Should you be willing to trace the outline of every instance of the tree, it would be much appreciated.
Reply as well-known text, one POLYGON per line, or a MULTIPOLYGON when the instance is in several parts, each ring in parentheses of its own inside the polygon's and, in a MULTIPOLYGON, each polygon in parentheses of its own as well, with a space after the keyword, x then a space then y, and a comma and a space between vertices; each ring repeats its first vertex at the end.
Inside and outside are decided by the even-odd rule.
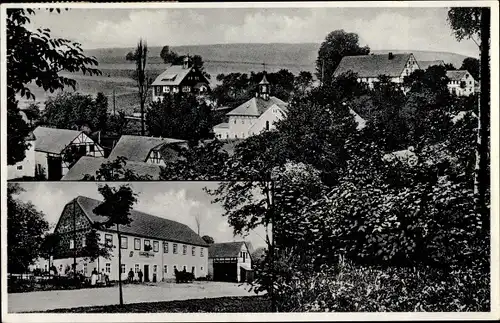
POLYGON ((468 57, 464 59, 460 68, 460 70, 467 70, 472 76, 475 80, 479 80, 480 66, 480 61, 477 59, 472 57, 468 57))
POLYGON ((102 164, 95 174, 85 174, 82 180, 87 181, 147 181, 152 180, 151 176, 147 175, 140 175, 135 173, 126 167, 127 159, 122 156, 118 156, 115 160, 111 160, 106 162, 102 164))
POLYGON ((479 7, 459 7, 449 9, 448 14, 448 22, 457 40, 472 39, 477 46, 480 52, 480 70, 479 77, 481 91, 478 100, 478 117, 476 159, 476 168, 475 191, 479 213, 483 215, 483 223, 489 223, 489 214, 488 209, 487 194, 489 186, 489 138, 490 90, 490 27, 491 11, 488 7, 483 8, 479 7))
POLYGON ((163 99, 151 103, 146 115, 146 122, 150 135, 158 137, 174 138, 197 142, 204 139, 208 139, 213 137, 212 130, 213 124, 212 110, 210 106, 203 101, 198 100, 194 95, 184 94, 166 94, 163 99))
POLYGON ((121 270, 121 238, 120 225, 128 226, 131 223, 130 214, 132 207, 137 201, 136 195, 130 187, 126 185, 121 185, 119 188, 111 187, 106 184, 99 186, 98 190, 105 200, 92 211, 97 215, 106 217, 106 221, 102 225, 107 228, 115 227, 118 238, 118 264, 119 298, 120 306, 123 306, 123 296, 121 276, 122 275, 121 270))
POLYGON ((128 61, 134 61, 136 60, 134 52, 128 52, 126 55, 125 59, 128 61))
POLYGON ((167 45, 163 47, 161 51, 160 56, 163 60, 164 63, 169 64, 167 63, 173 64, 178 62, 178 54, 170 50, 169 46, 167 46, 167 45))
POLYGON ((45 104, 45 108, 42 114, 42 122, 53 127, 64 129, 81 129, 82 126, 88 126, 94 131, 106 129, 108 119, 107 108, 107 99, 103 93, 99 92, 94 100, 93 96, 77 93, 64 92, 48 99, 45 104))
POLYGON ((445 63, 444 66, 447 71, 457 70, 456 69, 456 67, 451 63, 445 63))
POLYGON ((332 78, 335 70, 344 56, 367 55, 371 52, 369 46, 361 47, 359 45, 359 36, 355 33, 348 33, 341 29, 342 30, 336 30, 328 34, 323 43, 322 43, 318 52, 318 57, 316 61, 316 77, 324 84, 328 84, 332 78))
POLYGON ((206 243, 210 245, 215 243, 214 239, 210 236, 206 235, 205 234, 202 238, 206 243))
MULTIPOLYGON (((36 13, 33 9, 8 9, 7 14, 7 47, 7 105, 9 118, 7 136, 8 165, 12 165, 24 159, 26 150, 29 144, 24 140, 31 129, 26 124, 19 116, 18 103, 14 95, 18 94, 22 97, 36 99, 27 84, 32 83, 50 93, 70 85, 74 90, 76 86, 75 80, 59 73, 63 71, 70 72, 80 72, 91 75, 100 75, 101 71, 92 67, 98 64, 96 58, 85 56, 80 44, 66 39, 58 38, 51 38, 49 29, 39 29, 32 31, 25 26, 30 23, 30 17, 36 13)), ((61 11, 56 8, 57 13, 61 11)))
POLYGON ((33 123, 39 120, 41 113, 40 108, 38 103, 31 103, 27 108, 23 110, 26 116, 30 123, 29 125, 32 129, 33 127, 33 123))
POLYGON ((307 71, 300 71, 298 75, 295 79, 295 89, 299 91, 301 92, 299 93, 305 93, 306 91, 311 85, 313 81, 313 77, 311 73, 307 71))
POLYGON ((111 247, 105 243, 101 243, 97 230, 101 225, 97 225, 93 228, 85 235, 85 245, 82 249, 82 254, 86 260, 93 262, 100 257, 102 257, 106 259, 110 259, 111 255, 111 247))
POLYGON ((29 265, 33 264, 35 260, 43 254, 42 247, 44 236, 48 230, 49 226, 44 214, 36 209, 33 204, 20 201, 14 197, 24 191, 19 184, 9 184, 7 187, 7 236, 8 262, 7 271, 10 273, 23 273, 27 272, 29 265))
POLYGON ((134 59, 136 66, 134 77, 137 83, 141 117, 141 135, 144 136, 145 134, 145 103, 148 96, 152 81, 151 77, 147 74, 146 69, 147 64, 148 48, 146 42, 140 39, 136 48, 134 55, 134 59))
POLYGON ((48 264, 49 269, 52 267, 50 262, 51 258, 56 252, 58 247, 61 240, 61 238, 57 233, 53 232, 54 233, 47 233, 44 237, 41 246, 41 256, 49 260, 49 266, 48 264))

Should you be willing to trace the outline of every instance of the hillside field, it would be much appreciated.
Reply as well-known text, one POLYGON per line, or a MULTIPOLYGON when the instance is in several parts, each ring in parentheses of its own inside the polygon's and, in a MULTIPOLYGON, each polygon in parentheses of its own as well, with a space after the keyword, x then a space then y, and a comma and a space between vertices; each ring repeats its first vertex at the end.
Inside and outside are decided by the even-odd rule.
MULTIPOLYGON (((281 69, 286 69, 295 74, 301 71, 308 71, 314 73, 316 60, 319 44, 310 43, 298 44, 278 44, 230 44, 200 45, 171 47, 171 49, 179 54, 201 55, 205 62, 205 69, 211 76, 210 82, 213 88, 216 84, 216 76, 221 73, 226 74, 233 72, 248 73, 262 71, 264 62, 267 72, 275 72, 281 69)), ((85 54, 95 57, 99 63, 98 68, 102 71, 102 76, 89 76, 78 74, 66 74, 78 81, 75 91, 85 94, 95 95, 99 92, 103 92, 108 98, 110 111, 113 109, 112 98, 114 89, 116 109, 131 112, 138 104, 135 83, 131 76, 136 64, 125 60, 126 54, 134 48, 108 48, 87 50, 85 54)), ((415 54, 416 60, 435 60, 440 59, 459 68, 465 56, 453 53, 421 51, 409 51, 415 54)), ((161 47, 150 47, 148 66, 149 75, 154 78, 166 69, 167 65, 162 63, 160 56, 161 47)), ((45 92, 34 85, 29 86, 43 109, 43 103, 49 96, 57 94, 45 92)), ((398 50, 379 50, 372 53, 386 53, 390 51, 394 53, 407 52, 398 50)), ((24 107, 31 102, 20 98, 20 106, 24 107)), ((67 91, 74 91, 68 87, 67 91)))

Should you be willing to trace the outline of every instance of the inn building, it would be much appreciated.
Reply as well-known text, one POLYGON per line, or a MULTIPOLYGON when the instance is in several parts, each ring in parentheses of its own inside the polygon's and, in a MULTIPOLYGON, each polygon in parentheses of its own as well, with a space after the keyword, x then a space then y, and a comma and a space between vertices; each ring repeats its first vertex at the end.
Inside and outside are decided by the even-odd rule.
POLYGON ((118 280, 118 245, 121 249, 122 261, 120 273, 122 279, 126 279, 131 268, 138 280, 138 272, 142 270, 144 281, 163 281, 175 278, 174 269, 188 271, 194 273, 195 277, 206 277, 208 273, 208 247, 202 238, 186 225, 169 219, 152 215, 135 210, 131 210, 130 215, 132 222, 127 226, 120 226, 121 240, 119 242, 115 228, 97 230, 100 243, 111 247, 111 258, 98 257, 95 261, 89 261, 88 254, 84 253, 87 235, 96 225, 105 221, 104 217, 95 214, 93 210, 102 202, 88 197, 78 196, 65 205, 54 231, 61 238, 53 259, 53 263, 59 274, 64 274, 73 264, 76 255, 76 270, 89 277, 94 269, 109 276, 110 280, 118 280))

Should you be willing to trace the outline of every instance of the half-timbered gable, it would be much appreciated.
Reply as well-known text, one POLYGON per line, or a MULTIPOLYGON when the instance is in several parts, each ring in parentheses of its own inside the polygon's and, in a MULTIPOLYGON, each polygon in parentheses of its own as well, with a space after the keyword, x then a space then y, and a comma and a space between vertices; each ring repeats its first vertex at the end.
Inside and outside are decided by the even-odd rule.
POLYGON ((209 248, 209 274, 217 281, 222 281, 241 282, 251 280, 252 262, 249 249, 247 243, 243 241, 236 242, 214 243, 209 248))

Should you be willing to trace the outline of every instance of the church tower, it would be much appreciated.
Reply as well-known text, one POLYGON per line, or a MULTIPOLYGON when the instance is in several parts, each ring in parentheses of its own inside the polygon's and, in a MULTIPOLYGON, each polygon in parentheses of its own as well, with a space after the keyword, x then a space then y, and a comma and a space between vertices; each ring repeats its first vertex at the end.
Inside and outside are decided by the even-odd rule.
POLYGON ((265 73, 260 83, 259 84, 259 97, 265 100, 269 100, 270 84, 266 78, 266 77, 265 73))

